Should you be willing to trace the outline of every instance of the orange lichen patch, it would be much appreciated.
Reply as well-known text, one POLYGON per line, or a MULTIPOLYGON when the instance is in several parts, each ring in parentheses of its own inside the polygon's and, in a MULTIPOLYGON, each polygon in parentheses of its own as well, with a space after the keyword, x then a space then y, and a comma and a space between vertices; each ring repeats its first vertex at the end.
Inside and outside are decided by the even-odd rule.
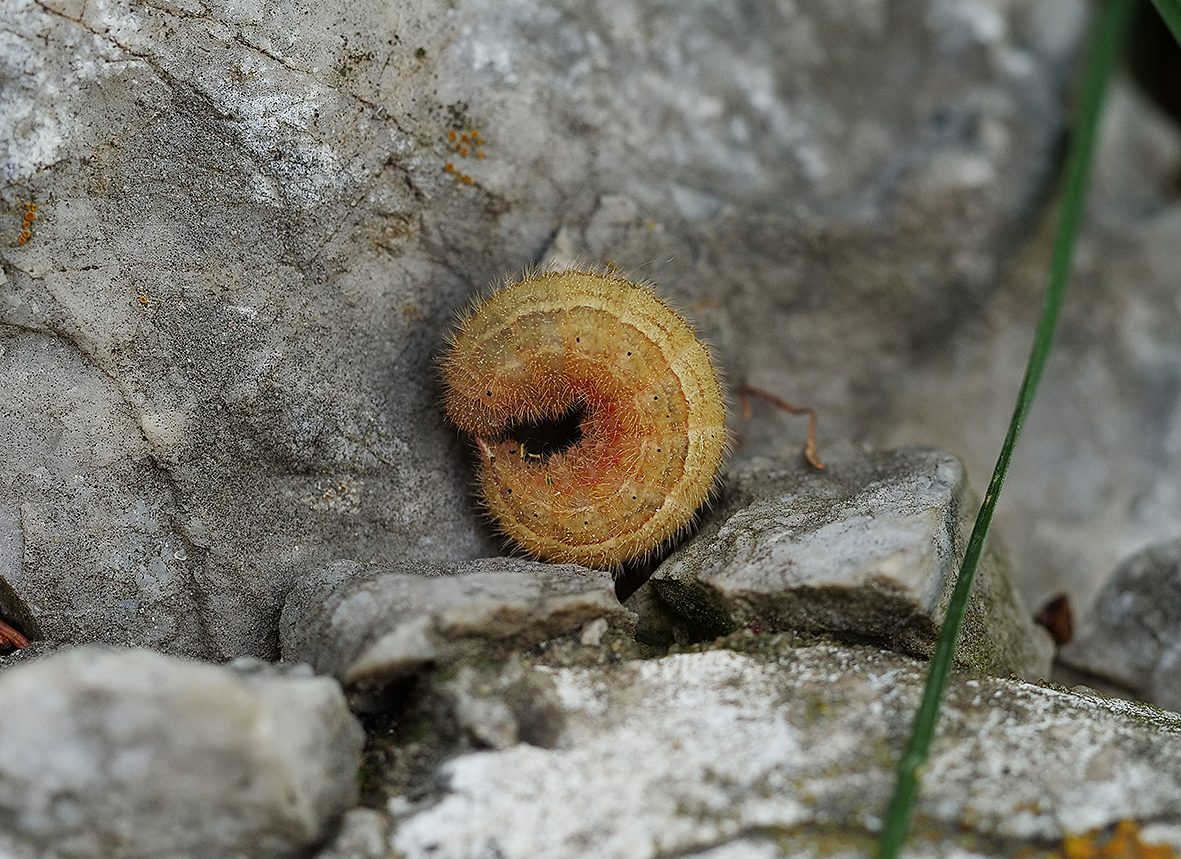
POLYGON ((444 171, 455 176, 458 180, 467 185, 473 185, 475 180, 469 175, 465 173, 459 172, 452 162, 446 162, 444 165, 444 171))
POLYGON ((483 503, 502 531, 526 552, 542 559, 613 569, 654 552, 683 530, 712 491, 727 442, 722 388, 708 352, 686 321, 645 287, 612 274, 582 271, 539 273, 509 284, 474 306, 460 322, 442 366, 446 414, 457 427, 473 435, 480 462, 479 481, 483 503), (564 426, 560 442, 547 451, 537 440, 546 425, 564 426))
POLYGON ((322 499, 327 500, 333 500, 337 497, 347 495, 350 491, 350 486, 346 483, 342 482, 334 486, 330 486, 322 490, 321 495, 322 499))
MULTIPOLYGON (((486 152, 483 147, 487 141, 478 129, 461 129, 451 128, 446 133, 447 146, 451 152, 460 158, 474 157, 478 160, 485 160, 486 152)), ((444 171, 455 175, 460 182, 467 185, 474 185, 475 181, 473 177, 466 173, 459 171, 452 162, 448 161, 444 166, 444 171)))
POLYGON ((147 294, 143 292, 141 292, 136 295, 136 300, 140 307, 146 310, 150 308, 150 300, 147 294))
POLYGON ((462 157, 466 157, 486 145, 487 141, 478 129, 463 130, 449 129, 446 135, 449 148, 462 157))
POLYGON ((25 245, 32 237, 32 226, 37 216, 37 203, 30 202, 25 205, 22 220, 22 228, 17 239, 17 244, 21 246, 25 245))
POLYGON ((1061 850, 1050 854, 1053 859, 1178 859, 1178 852, 1168 844, 1147 844, 1141 840, 1138 826, 1134 821, 1124 820, 1117 823, 1111 834, 1105 837, 1099 830, 1079 835, 1070 835, 1063 839, 1061 850))

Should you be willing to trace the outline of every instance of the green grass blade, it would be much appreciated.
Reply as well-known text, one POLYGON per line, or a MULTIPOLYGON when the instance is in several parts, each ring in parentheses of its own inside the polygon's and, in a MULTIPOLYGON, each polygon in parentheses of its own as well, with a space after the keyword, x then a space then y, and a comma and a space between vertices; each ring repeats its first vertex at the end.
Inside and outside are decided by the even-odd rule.
POLYGON ((1167 26, 1176 41, 1181 45, 1181 0, 1152 0, 1154 7, 1167 26))
MULTIPOLYGON (((1078 235, 1103 99, 1114 67, 1125 42, 1134 5, 1133 0, 1105 0, 1092 35, 1066 167, 1064 191, 1040 320, 1024 377, 1004 442, 970 537, 928 673, 927 680, 906 750, 897 768, 895 788, 884 822, 877 856, 881 859, 896 859, 904 843, 919 788, 919 769, 928 757, 940 707, 953 663, 954 651, 979 559, 1014 449, 1032 403, 1051 346, 1078 235)), ((1156 0, 1160 3, 1174 3, 1178 0, 1156 0)))

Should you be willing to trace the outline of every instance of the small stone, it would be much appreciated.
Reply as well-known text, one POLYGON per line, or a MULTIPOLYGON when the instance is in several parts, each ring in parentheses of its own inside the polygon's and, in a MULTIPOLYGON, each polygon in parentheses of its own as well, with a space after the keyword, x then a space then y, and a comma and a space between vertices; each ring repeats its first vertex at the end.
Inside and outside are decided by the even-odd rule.
POLYGON ((1132 556, 1119 566, 1098 596, 1090 612, 1082 622, 1075 642, 1062 650, 1059 659, 1066 666, 1117 684, 1124 691, 1158 706, 1181 712, 1181 539, 1151 547, 1132 556))
POLYGON ((338 677, 352 693, 355 707, 379 706, 383 689, 431 663, 505 655, 578 630, 599 618, 627 630, 634 628, 634 616, 615 599, 611 575, 571 565, 553 565, 508 558, 497 558, 457 564, 364 565, 345 560, 311 572, 288 597, 281 618, 281 644, 285 659, 310 663, 318 671, 338 677))
MULTIPOLYGON (((826 449, 827 470, 819 473, 803 463, 752 459, 735 465, 703 531, 659 566, 649 584, 655 594, 684 619, 689 638, 707 639, 743 627, 764 631, 802 630, 875 641, 902 652, 925 656, 933 650, 961 561, 976 503, 959 460, 943 451, 915 448, 869 453, 845 444, 826 449)), ((980 671, 1037 678, 1047 676, 1053 647, 1045 631, 1033 624, 1000 556, 990 551, 981 559, 957 652, 958 661, 980 671)))
POLYGON ((579 638, 579 642, 585 646, 596 647, 601 644, 604 636, 609 628, 608 621, 604 618, 597 618, 582 628, 579 638))
POLYGON ((474 740, 485 747, 497 749, 506 748, 517 743, 519 736, 519 727, 513 711, 506 700, 495 693, 499 690, 481 683, 480 678, 471 668, 464 666, 459 671, 455 680, 447 685, 452 697, 451 709, 459 726, 474 740))
POLYGON ((389 822, 386 816, 375 810, 364 808, 355 808, 344 816, 337 834, 323 850, 316 854, 315 859, 383 859, 387 856, 386 843, 388 836, 389 822))
POLYGON ((457 726, 475 747, 506 749, 520 742, 543 747, 551 747, 561 734, 563 727, 562 708, 547 674, 529 671, 519 658, 511 658, 507 661, 478 667, 467 665, 460 666, 453 677, 436 686, 440 702, 453 716, 457 726))
POLYGON ((145 650, 114 650, 89 645, 46 656, 0 673, 3 729, 0 733, 0 855, 18 857, 269 857, 293 856, 314 844, 358 796, 357 772, 363 736, 334 681, 254 663, 231 667, 192 662, 145 650))

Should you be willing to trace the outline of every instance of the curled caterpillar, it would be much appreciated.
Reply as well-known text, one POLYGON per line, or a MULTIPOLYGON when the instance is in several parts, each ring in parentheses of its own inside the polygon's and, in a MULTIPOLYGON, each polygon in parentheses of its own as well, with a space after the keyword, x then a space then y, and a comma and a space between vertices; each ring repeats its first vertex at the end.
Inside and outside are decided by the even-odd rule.
POLYGON ((612 570, 654 552, 684 529, 712 491, 726 445, 725 408, 721 384, 708 352, 687 322, 645 287, 616 276, 584 271, 538 273, 506 286, 476 304, 459 322, 442 365, 446 414, 457 427, 473 436, 479 457, 479 482, 483 502, 503 532, 523 550, 541 559, 612 570), (536 440, 556 427, 559 439, 536 440))

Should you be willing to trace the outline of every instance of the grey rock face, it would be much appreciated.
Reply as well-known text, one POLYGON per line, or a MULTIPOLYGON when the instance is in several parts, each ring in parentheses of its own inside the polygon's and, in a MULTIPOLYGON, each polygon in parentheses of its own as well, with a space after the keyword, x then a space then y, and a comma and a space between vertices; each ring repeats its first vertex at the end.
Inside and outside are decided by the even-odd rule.
MULTIPOLYGON (((401 817, 390 843, 404 857, 615 857, 636 859, 680 854, 727 857, 867 855, 893 783, 892 763, 901 751, 923 683, 923 667, 902 656, 867 649, 824 646, 790 650, 760 659, 729 651, 679 655, 611 667, 532 669, 560 701, 562 731, 547 748, 526 744, 459 756, 444 766, 445 794, 418 808, 391 802, 391 812, 401 817), (779 851, 767 854, 756 835, 773 831, 779 851)), ((1021 844, 1052 841, 1126 818, 1151 819, 1162 825, 1154 834, 1181 848, 1181 719, 1148 708, 993 678, 956 676, 953 680, 915 819, 912 847, 919 856, 949 856, 969 838, 975 856, 1011 856, 1021 844)))
MULTIPOLYGON (((740 461, 729 473, 726 486, 702 533, 663 562, 648 585, 657 597, 706 637, 740 626, 770 631, 802 629, 877 640, 892 648, 921 655, 931 654, 962 557, 976 504, 958 459, 944 452, 916 448, 869 454, 845 445, 826 452, 827 470, 818 473, 801 461, 740 461)), ((978 572, 957 655, 960 661, 983 672, 1048 677, 1052 646, 1044 631, 1034 625, 1014 587, 1006 564, 994 553, 986 555, 978 572)))
MULTIPOLYGON (((1067 591, 1077 607, 1091 604, 1117 564, 1139 550, 1177 536, 1181 512, 1181 397, 1181 310, 1176 301, 1177 270, 1181 270, 1181 207, 1174 188, 1181 170, 1181 137, 1175 119, 1164 115, 1126 80, 1113 87, 1097 157, 1087 219, 1057 336, 998 511, 997 525, 1011 551, 1019 584, 1031 605, 1041 605, 1048 597, 1067 591)), ((974 480, 982 481, 991 470, 1023 369, 1042 298, 1051 233, 1048 219, 977 316, 898 377, 898 397, 868 438, 885 446, 921 441, 953 450, 965 460, 974 480), (971 401, 971 409, 947 406, 971 401)))
POLYGON ((552 565, 509 558, 495 558, 461 564, 363 565, 345 560, 310 573, 289 596, 282 615, 282 646, 285 659, 310 663, 317 671, 334 675, 353 692, 359 705, 391 683, 433 662, 451 662, 474 656, 485 658, 501 656, 586 627, 602 636, 600 620, 630 632, 634 625, 634 616, 617 602, 610 574, 571 565, 552 565))
POLYGON ((842 436, 877 423, 914 345, 939 341, 987 292, 1048 181, 1062 116, 1056 96, 1073 47, 1072 15, 927 1, 732 7, 706 2, 440 2, 332 7, 300 0, 283 7, 12 0, 0 52, 0 112, 11 132, 0 141, 0 233, 17 236, 26 202, 40 206, 27 243, 0 248, 6 375, 66 379, 61 425, 40 384, 5 401, 21 431, 0 443, 10 469, 0 489, 0 573, 45 636, 145 643, 200 655, 276 655, 279 605, 301 569, 338 558, 454 561, 490 554, 497 546, 478 526, 462 446, 440 418, 433 359, 453 312, 487 284, 538 259, 559 230, 593 262, 613 261, 652 279, 696 316, 732 373, 789 395, 806 390, 842 436))
POLYGON ((74 639, 150 645, 157 649, 200 655, 210 653, 197 580, 205 550, 185 535, 186 512, 180 509, 169 481, 153 464, 152 450, 116 382, 102 372, 70 340, 0 327, 0 479, 0 609, 32 636, 67 641, 74 639))
POLYGON ((144 650, 119 651, 86 646, 45 657, 0 673, 5 728, 0 733, 0 854, 24 857, 275 857, 292 855, 318 841, 328 826, 357 800, 357 769, 363 736, 335 683, 298 670, 284 674, 258 663, 225 668, 179 660, 144 650))
POLYGON ((1181 711, 1181 541, 1174 541, 1139 552, 1121 564, 1097 598, 1090 612, 1082 622, 1074 641, 1062 650, 1059 658, 1066 665, 1112 682, 1148 702, 1176 711, 1181 711))

